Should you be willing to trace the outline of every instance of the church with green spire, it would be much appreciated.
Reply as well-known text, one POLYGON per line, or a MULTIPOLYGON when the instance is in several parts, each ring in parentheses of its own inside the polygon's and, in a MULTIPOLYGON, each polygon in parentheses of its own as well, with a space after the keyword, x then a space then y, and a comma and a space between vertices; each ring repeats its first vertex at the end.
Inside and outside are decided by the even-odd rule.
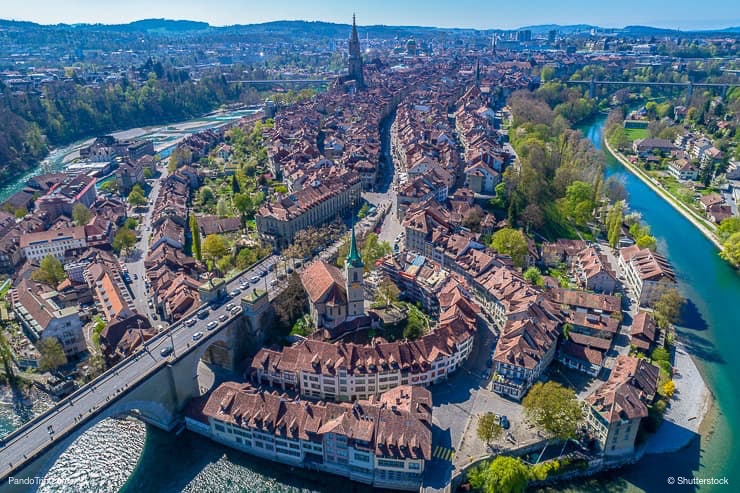
POLYGON ((366 315, 364 309, 364 285, 363 281, 364 265, 358 247, 353 223, 351 230, 350 247, 344 265, 344 272, 334 265, 320 260, 310 263, 301 274, 301 281, 309 299, 310 315, 315 327, 338 331, 347 322, 351 322, 366 315))
POLYGON ((364 315, 364 289, 363 282, 364 266, 361 257, 357 248, 354 225, 353 223, 351 229, 351 240, 349 252, 345 260, 345 271, 346 287, 348 307, 348 319, 364 315))

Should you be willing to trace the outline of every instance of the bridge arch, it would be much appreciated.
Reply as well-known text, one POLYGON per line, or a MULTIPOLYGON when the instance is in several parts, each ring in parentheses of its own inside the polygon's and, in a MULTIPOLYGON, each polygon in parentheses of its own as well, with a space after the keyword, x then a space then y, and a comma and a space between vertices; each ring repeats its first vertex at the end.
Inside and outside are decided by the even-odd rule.
POLYGON ((230 336, 230 331, 235 329, 230 326, 226 326, 214 334, 204 334, 208 339, 202 342, 194 352, 188 358, 191 362, 189 370, 196 383, 196 395, 203 395, 213 388, 215 382, 212 374, 208 375, 203 375, 201 362, 210 368, 214 365, 229 370, 233 370, 233 355, 232 340, 230 336))
POLYGON ((17 477, 30 476, 45 477, 60 458, 71 446, 103 421, 109 419, 130 416, 134 417, 143 423, 161 427, 173 421, 175 417, 164 403, 145 399, 128 399, 123 398, 111 405, 94 417, 85 422, 64 438, 36 460, 37 464, 34 470, 21 470, 17 477))

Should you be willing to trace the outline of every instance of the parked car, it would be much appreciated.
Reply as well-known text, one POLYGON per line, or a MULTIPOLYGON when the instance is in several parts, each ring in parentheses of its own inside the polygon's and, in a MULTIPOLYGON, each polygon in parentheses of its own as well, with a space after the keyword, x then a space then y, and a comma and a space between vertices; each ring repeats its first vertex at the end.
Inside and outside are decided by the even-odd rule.
POLYGON ((259 276, 262 277, 266 277, 268 273, 266 270, 263 270, 259 272, 259 276))
POLYGON ((502 415, 501 418, 501 424, 502 428, 506 430, 510 428, 510 423, 506 415, 502 415))
POLYGON ((235 305, 232 303, 228 303, 226 306, 226 310, 229 310, 230 311, 235 305))
POLYGON ((239 295, 241 293, 241 289, 240 288, 236 288, 230 292, 230 296, 234 297, 239 295))
POLYGON ((241 312, 242 311, 242 307, 240 306, 235 306, 230 310, 232 314, 236 314, 241 312))
POLYGON ((201 309, 197 314, 198 318, 203 319, 207 318, 209 314, 209 310, 207 309, 201 309))
POLYGON ((160 350, 160 354, 162 357, 166 357, 173 353, 173 347, 171 346, 166 346, 160 350))
POLYGON ((275 267, 275 264, 270 264, 268 267, 268 271, 270 272, 274 271, 275 267))
POLYGON ((253 284, 256 284, 258 281, 259 283, 260 277, 258 276, 253 276, 250 278, 250 282, 253 284))
POLYGON ((185 323, 186 326, 191 327, 196 324, 197 320, 194 318, 189 318, 185 323))
POLYGON ((206 326, 208 330, 212 330, 216 328, 218 326, 218 322, 214 321, 210 321, 206 326))
POLYGON ((226 321, 228 317, 228 315, 227 314, 223 314, 219 316, 218 320, 222 322, 226 321))
POLYGON ((194 333, 192 337, 193 342, 194 341, 198 341, 201 338, 203 337, 203 332, 199 331, 195 333, 194 333))
POLYGON ((278 284, 278 279, 275 279, 271 280, 269 284, 271 285, 269 286, 274 286, 278 284))

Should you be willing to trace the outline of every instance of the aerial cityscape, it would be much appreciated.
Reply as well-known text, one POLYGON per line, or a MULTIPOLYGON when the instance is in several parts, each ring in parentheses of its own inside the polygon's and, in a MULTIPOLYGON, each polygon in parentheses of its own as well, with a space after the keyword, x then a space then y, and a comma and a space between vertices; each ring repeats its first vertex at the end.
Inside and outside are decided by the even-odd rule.
POLYGON ((734 384, 740 368, 734 349, 740 314, 740 26, 740 8, 728 1, 702 7, 686 1, 556 6, 538 0, 494 8, 485 2, 302 2, 248 6, 232 0, 161 2, 51 4, 32 0, 3 6, 0 19, 0 491, 81 492, 451 492, 730 491, 740 480, 740 397, 734 384))

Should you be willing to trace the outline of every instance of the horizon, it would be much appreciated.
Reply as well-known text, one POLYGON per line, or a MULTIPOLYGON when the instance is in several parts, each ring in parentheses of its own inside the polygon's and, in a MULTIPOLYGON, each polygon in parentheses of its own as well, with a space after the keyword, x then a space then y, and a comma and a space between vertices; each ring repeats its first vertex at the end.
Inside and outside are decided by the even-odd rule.
POLYGON ((325 0, 318 2, 302 2, 298 0, 284 0, 279 7, 235 0, 216 0, 207 3, 195 0, 183 0, 176 5, 159 1, 131 0, 125 4, 85 0, 61 3, 38 0, 29 0, 24 2, 5 2, 1 16, 5 20, 36 23, 49 26, 60 24, 88 24, 119 25, 149 19, 179 20, 208 23, 212 27, 258 24, 280 21, 324 22, 344 25, 351 24, 352 13, 357 14, 358 26, 423 27, 446 29, 513 30, 531 26, 550 25, 587 25, 609 29, 618 29, 636 25, 683 31, 721 30, 740 26, 740 11, 730 0, 715 0, 712 7, 696 11, 694 3, 686 0, 653 0, 647 8, 644 1, 624 0, 617 5, 593 5, 585 0, 572 0, 565 6, 552 4, 544 0, 533 0, 512 5, 500 5, 493 11, 481 12, 488 4, 478 0, 460 0, 453 6, 443 0, 411 0, 401 4, 388 0, 365 1, 348 3, 340 0, 325 0), (666 22, 666 12, 671 12, 670 20, 666 22))

